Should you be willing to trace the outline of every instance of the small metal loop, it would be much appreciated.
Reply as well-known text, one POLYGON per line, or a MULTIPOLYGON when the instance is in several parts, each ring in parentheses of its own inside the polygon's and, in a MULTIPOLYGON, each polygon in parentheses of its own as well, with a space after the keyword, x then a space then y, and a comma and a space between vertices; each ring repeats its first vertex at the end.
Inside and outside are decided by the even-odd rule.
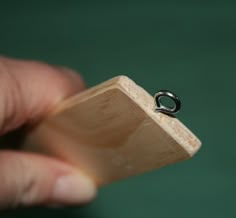
POLYGON ((154 97, 156 106, 155 111, 157 111, 170 115, 176 114, 180 110, 181 106, 181 102, 177 95, 176 95, 172 92, 165 90, 161 90, 157 93, 156 93, 154 97), (163 105, 160 100, 163 97, 169 97, 175 104, 173 108, 168 107, 163 105))

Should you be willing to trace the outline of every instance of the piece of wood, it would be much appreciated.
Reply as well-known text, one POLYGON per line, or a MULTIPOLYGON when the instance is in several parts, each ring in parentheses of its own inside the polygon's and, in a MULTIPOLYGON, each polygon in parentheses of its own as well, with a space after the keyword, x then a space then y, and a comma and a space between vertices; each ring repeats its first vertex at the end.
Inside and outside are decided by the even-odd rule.
POLYGON ((183 160, 187 159, 194 155, 201 145, 200 141, 177 119, 154 111, 154 99, 142 88, 137 85, 131 80, 124 76, 120 76, 114 78, 86 91, 68 99, 62 103, 39 125, 30 132, 27 137, 24 146, 25 149, 43 153, 58 157, 73 164, 78 167, 95 180, 98 185, 102 185, 134 175, 158 168, 183 160))

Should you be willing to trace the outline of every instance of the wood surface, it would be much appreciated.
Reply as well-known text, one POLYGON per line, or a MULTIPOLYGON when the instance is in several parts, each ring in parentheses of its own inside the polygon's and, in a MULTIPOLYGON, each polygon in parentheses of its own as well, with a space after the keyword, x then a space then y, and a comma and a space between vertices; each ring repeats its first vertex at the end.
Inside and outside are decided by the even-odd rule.
POLYGON ((143 89, 126 76, 119 76, 105 82, 70 98, 59 104, 49 115, 45 120, 29 132, 24 144, 24 149, 47 154, 60 158, 73 164, 95 180, 98 186, 102 185, 134 175, 159 168, 191 157, 197 152, 201 144, 197 137, 176 118, 154 111, 154 99, 143 89))

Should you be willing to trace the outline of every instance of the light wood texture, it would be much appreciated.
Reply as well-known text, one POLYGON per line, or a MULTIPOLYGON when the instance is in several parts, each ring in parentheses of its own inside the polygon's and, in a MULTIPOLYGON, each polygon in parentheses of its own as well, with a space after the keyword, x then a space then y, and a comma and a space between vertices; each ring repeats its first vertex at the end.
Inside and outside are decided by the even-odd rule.
POLYGON ((179 161, 187 159, 194 155, 201 145, 200 141, 177 119, 161 113, 154 112, 154 99, 147 92, 125 76, 120 76, 112 79, 73 97, 70 98, 62 103, 38 126, 29 133, 25 143, 24 148, 32 151, 44 153, 58 157, 71 163, 78 167, 95 180, 98 185, 102 185, 134 175, 159 168, 179 161))

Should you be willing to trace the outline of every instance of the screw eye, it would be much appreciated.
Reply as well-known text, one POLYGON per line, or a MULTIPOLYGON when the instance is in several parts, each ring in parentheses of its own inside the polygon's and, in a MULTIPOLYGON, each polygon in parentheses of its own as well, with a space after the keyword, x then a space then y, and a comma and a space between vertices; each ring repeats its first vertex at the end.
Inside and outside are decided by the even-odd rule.
POLYGON ((172 92, 165 90, 160 90, 160 91, 156 93, 154 97, 156 106, 155 111, 158 111, 166 114, 171 115, 178 113, 181 107, 181 102, 177 95, 176 95, 172 92), (168 97, 169 98, 173 101, 174 105, 173 107, 163 105, 160 99, 164 97, 168 97))

